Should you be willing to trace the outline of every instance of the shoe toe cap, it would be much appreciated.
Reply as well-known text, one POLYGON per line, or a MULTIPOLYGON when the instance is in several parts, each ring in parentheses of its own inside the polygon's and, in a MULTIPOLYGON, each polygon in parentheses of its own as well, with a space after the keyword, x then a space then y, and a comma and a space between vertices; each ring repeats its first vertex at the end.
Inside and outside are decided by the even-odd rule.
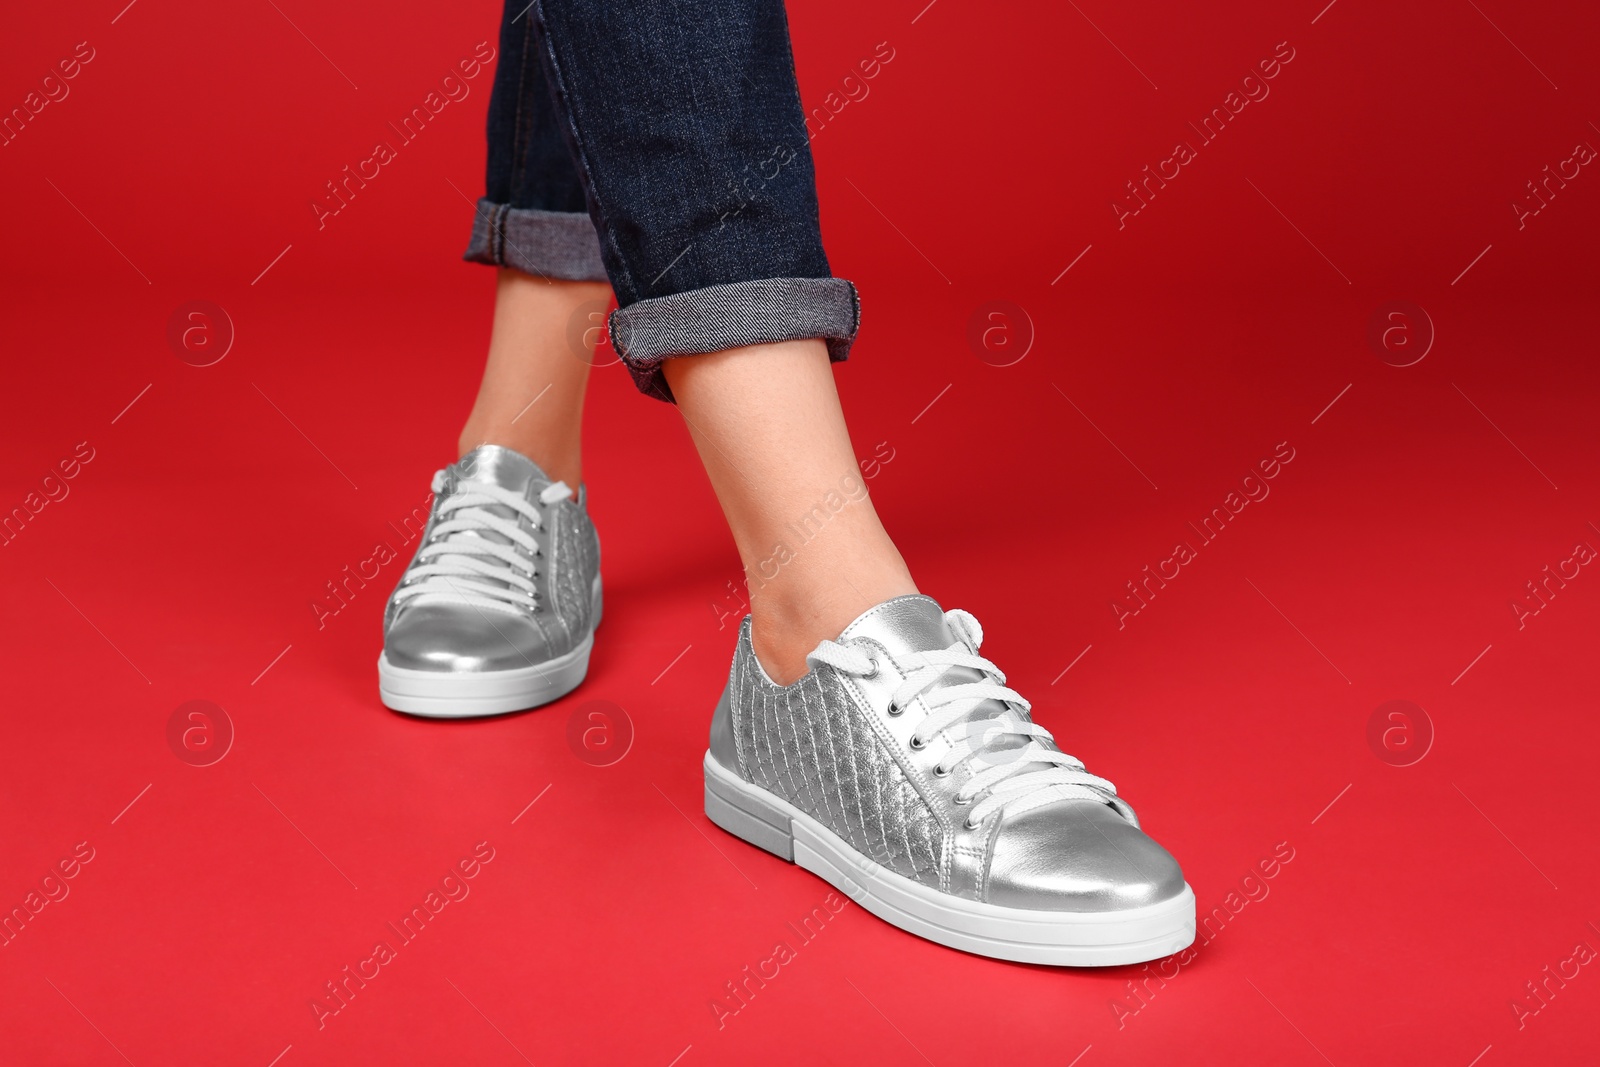
POLYGON ((1006 818, 994 842, 985 898, 991 904, 1031 910, 1086 912, 1120 911, 1161 903, 1183 893, 1186 884, 1179 864, 1165 849, 1109 806, 1084 802, 1062 802, 1006 818))
POLYGON ((506 613, 459 610, 452 606, 423 604, 405 607, 393 621, 385 636, 384 656, 391 667, 434 672, 471 673, 519 669, 537 665, 562 652, 531 619, 506 613))

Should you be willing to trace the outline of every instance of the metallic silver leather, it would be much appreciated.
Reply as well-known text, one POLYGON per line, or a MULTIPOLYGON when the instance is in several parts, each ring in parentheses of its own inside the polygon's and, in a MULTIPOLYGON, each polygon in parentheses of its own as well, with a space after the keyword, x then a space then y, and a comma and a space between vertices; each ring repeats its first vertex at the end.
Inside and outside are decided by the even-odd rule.
POLYGON ((751 621, 747 616, 742 625, 730 677, 729 696, 738 755, 737 773, 809 813, 861 853, 902 875, 928 885, 939 885, 944 864, 944 828, 884 741, 870 712, 858 705, 856 693, 842 674, 827 665, 814 669, 789 687, 779 687, 768 678, 751 649, 751 621))
MULTIPOLYGON (((957 795, 969 772, 964 768, 938 774, 952 743, 936 738, 918 751, 909 740, 927 711, 922 698, 891 715, 890 696, 903 680, 890 657, 948 647, 956 642, 936 601, 921 595, 896 598, 863 613, 838 639, 868 652, 879 662, 877 673, 861 678, 822 663, 787 688, 773 683, 756 660, 751 643, 751 619, 744 619, 724 699, 712 721, 712 755, 725 767, 810 814, 864 855, 893 871, 961 898, 1021 909, 1072 912, 1108 912, 1162 902, 1186 891, 1182 871, 1170 855, 1140 830, 1131 808, 1118 798, 1105 803, 1066 799, 1016 815, 1003 809, 976 826, 966 824, 973 802, 957 803, 957 795)), ((953 667, 938 685, 977 681, 979 671, 953 667)), ((990 758, 1020 743, 998 738, 987 750, 990 758)), ((965 718, 980 721, 998 711, 985 702, 965 718)))
MULTIPOLYGON (((594 628, 592 590, 599 567, 599 545, 594 526, 587 516, 585 494, 580 488, 577 499, 541 505, 538 496, 552 481, 533 461, 508 448, 486 444, 445 469, 429 521, 418 543, 418 552, 432 540, 439 521, 438 504, 464 481, 481 481, 511 489, 542 510, 542 528, 538 530, 504 506, 488 510, 517 522, 540 543, 542 552, 536 562, 537 607, 517 613, 485 611, 470 605, 411 603, 397 606, 392 594, 386 609, 384 655, 391 666, 405 669, 457 673, 478 673, 528 668, 566 654, 583 641, 594 628)), ((415 554, 397 589, 412 581, 411 572, 418 564, 415 554)))
POLYGON ((1002 816, 990 863, 987 901, 998 905, 1043 910, 1083 912, 1104 912, 1160 903, 1183 892, 1186 880, 1174 857, 1110 806, 1084 801, 1063 801, 1012 817, 1002 816))
MULTIPOLYGON (((891 715, 888 710, 893 694, 905 678, 890 662, 891 652, 900 654, 931 648, 947 648, 954 639, 946 630, 936 603, 931 614, 919 608, 908 614, 898 599, 862 616, 841 637, 865 647, 880 663, 876 674, 869 677, 844 676, 844 681, 856 691, 857 705, 877 722, 880 735, 922 797, 942 833, 941 845, 948 859, 935 884, 944 891, 979 899, 987 857, 987 845, 995 820, 974 829, 965 826, 969 807, 955 802, 963 778, 954 772, 941 776, 935 773, 941 758, 950 751, 949 743, 937 740, 920 750, 911 748, 910 739, 926 710, 920 697, 911 706, 891 715), (898 610, 881 611, 892 605, 898 610)), ((977 672, 951 670, 947 676, 952 680, 976 680, 977 672)))
POLYGON ((730 704, 730 686, 725 686, 713 715, 710 731, 709 749, 713 756, 725 767, 734 768, 739 766, 737 744, 734 737, 730 704))

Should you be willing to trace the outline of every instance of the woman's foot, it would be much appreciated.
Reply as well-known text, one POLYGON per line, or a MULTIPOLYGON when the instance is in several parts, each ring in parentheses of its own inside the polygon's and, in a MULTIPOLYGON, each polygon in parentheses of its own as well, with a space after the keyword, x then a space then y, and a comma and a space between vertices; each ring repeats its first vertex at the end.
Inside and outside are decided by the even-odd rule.
POLYGON ((417 552, 390 599, 385 616, 385 647, 379 661, 380 693, 387 707, 417 715, 449 718, 501 714, 549 703, 583 682, 601 609, 598 538, 586 511, 586 494, 548 477, 532 460, 510 449, 491 445, 472 450, 460 462, 435 474, 433 508, 417 552))
POLYGON ((806 673, 806 655, 873 605, 917 590, 907 566, 877 516, 847 432, 826 348, 820 340, 803 340, 760 345, 668 360, 662 366, 726 517, 743 564, 752 617, 755 654, 771 677, 784 684, 806 673))
POLYGON ((892 599, 868 611, 810 655, 811 669, 788 687, 774 683, 757 660, 746 619, 725 691, 714 716, 705 767, 706 815, 731 833, 812 871, 882 919, 929 940, 981 955, 1036 964, 1100 966, 1145 962, 1185 949, 1195 938, 1195 900, 1176 861, 1141 830, 1133 812, 1111 783, 1088 773, 1029 718, 1027 703, 978 652, 982 634, 974 618, 916 594, 892 599))

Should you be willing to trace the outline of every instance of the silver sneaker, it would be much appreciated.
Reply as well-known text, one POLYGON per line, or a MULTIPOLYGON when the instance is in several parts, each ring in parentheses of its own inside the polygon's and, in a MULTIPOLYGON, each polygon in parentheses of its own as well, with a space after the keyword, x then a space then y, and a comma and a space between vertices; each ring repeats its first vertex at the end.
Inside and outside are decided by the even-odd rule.
POLYGON ((386 608, 384 650, 378 662, 381 698, 390 709, 431 717, 464 717, 507 713, 555 701, 583 681, 602 607, 598 540, 580 488, 575 501, 564 482, 552 482, 537 465, 513 449, 485 445, 433 476, 433 509, 417 550, 386 608))
POLYGON ((704 766, 706 815, 723 829, 817 874, 878 917, 929 940, 985 956, 1038 964, 1101 966, 1151 961, 1189 946, 1195 935, 1195 898, 1174 858, 1140 830, 1135 814, 1110 782, 1090 774, 1029 717, 1029 704, 978 651, 983 631, 966 611, 943 612, 934 600, 918 595, 892 599, 860 616, 836 641, 825 641, 808 657, 809 673, 786 688, 772 682, 752 652, 749 617, 742 625, 728 684, 715 713, 704 766))

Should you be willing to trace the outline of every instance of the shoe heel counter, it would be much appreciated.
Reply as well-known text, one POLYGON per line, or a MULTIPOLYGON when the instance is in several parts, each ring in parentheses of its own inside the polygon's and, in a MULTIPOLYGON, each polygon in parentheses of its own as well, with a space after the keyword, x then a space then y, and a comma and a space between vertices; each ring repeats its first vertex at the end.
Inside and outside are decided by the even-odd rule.
POLYGON ((729 771, 742 776, 742 769, 739 765, 735 738, 730 696, 732 687, 731 682, 724 688, 713 715, 710 729, 709 748, 712 756, 721 766, 729 771))

